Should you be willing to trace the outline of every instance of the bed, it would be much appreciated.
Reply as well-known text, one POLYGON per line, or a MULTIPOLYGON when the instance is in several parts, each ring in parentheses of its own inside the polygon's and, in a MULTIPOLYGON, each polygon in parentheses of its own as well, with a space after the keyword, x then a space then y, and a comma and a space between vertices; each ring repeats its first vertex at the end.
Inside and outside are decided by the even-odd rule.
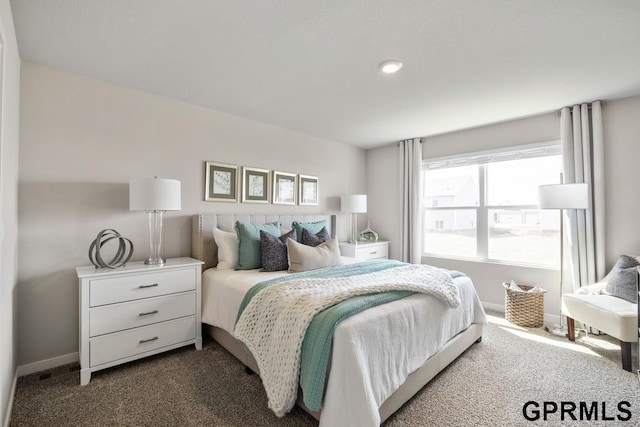
MULTIPOLYGON (((321 426, 352 425, 375 426, 384 421, 434 377, 473 344, 480 341, 486 317, 470 279, 463 275, 454 279, 463 303, 453 310, 425 294, 415 294, 359 312, 338 324, 335 330, 321 411, 310 410, 304 403, 299 392, 298 404, 318 420, 321 426)), ((255 359, 233 335, 238 310, 248 290, 257 283, 289 274, 285 272, 260 272, 256 270, 237 271, 232 269, 217 270, 218 250, 213 234, 214 229, 232 231, 237 220, 258 225, 278 220, 284 227, 295 221, 309 223, 324 220, 331 235, 335 235, 336 218, 332 215, 259 215, 199 214, 192 217, 192 256, 204 262, 202 284, 202 319, 205 332, 254 372, 260 371, 255 359)), ((344 263, 353 263, 353 259, 343 258, 344 263)))

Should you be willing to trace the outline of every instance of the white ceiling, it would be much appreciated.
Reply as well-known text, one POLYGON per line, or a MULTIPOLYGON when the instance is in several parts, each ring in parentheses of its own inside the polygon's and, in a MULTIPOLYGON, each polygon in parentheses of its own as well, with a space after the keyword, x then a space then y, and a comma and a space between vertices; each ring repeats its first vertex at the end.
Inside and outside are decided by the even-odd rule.
POLYGON ((425 136, 552 111, 566 105, 599 99, 615 99, 640 93, 640 0, 413 0, 73 0, 11 0, 11 5, 22 59, 320 137, 367 148, 410 137, 425 136), (400 59, 405 63, 401 71, 393 76, 381 75, 377 65, 385 59, 400 59))

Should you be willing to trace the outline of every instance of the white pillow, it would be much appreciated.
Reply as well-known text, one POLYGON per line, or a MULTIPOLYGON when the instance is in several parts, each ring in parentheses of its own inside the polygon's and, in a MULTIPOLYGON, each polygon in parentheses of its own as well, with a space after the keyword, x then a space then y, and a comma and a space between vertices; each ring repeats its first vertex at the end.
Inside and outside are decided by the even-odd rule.
POLYGON ((300 272, 338 265, 342 264, 339 247, 337 239, 333 238, 315 247, 305 245, 297 242, 292 239, 287 239, 287 246, 289 267, 288 272, 300 272))
POLYGON ((215 228, 213 231, 214 238, 217 246, 218 246, 218 263, 216 268, 219 270, 228 269, 234 269, 237 267, 239 254, 239 246, 237 232, 228 232, 215 228))

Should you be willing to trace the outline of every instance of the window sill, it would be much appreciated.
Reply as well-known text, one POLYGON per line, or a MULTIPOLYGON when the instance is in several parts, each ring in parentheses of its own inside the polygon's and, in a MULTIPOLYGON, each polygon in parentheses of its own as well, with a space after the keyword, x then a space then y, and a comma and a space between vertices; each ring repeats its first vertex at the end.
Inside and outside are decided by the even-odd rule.
POLYGON ((551 271, 559 271, 559 267, 552 267, 544 265, 534 264, 527 264, 505 261, 485 259, 487 260, 472 258, 459 257, 451 256, 446 256, 427 254, 422 254, 421 259, 423 263, 430 264, 424 261, 429 259, 434 260, 440 260, 460 262, 480 264, 485 264, 497 266, 522 268, 551 271))

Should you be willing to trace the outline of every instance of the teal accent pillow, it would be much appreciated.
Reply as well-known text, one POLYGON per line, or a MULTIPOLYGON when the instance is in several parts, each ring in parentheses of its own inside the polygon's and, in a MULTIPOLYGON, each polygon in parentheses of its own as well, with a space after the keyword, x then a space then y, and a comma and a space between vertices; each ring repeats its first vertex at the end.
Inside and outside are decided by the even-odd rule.
POLYGON ((319 220, 321 221, 303 223, 296 221, 292 222, 292 227, 296 229, 297 239, 297 243, 302 243, 302 231, 305 227, 310 233, 315 235, 317 233, 324 227, 327 227, 327 220, 319 220))
POLYGON ((278 236, 280 235, 280 221, 263 224, 251 224, 240 221, 236 221, 236 231, 238 235, 238 262, 236 270, 245 270, 256 269, 262 267, 261 247, 260 238, 260 230, 278 236))

